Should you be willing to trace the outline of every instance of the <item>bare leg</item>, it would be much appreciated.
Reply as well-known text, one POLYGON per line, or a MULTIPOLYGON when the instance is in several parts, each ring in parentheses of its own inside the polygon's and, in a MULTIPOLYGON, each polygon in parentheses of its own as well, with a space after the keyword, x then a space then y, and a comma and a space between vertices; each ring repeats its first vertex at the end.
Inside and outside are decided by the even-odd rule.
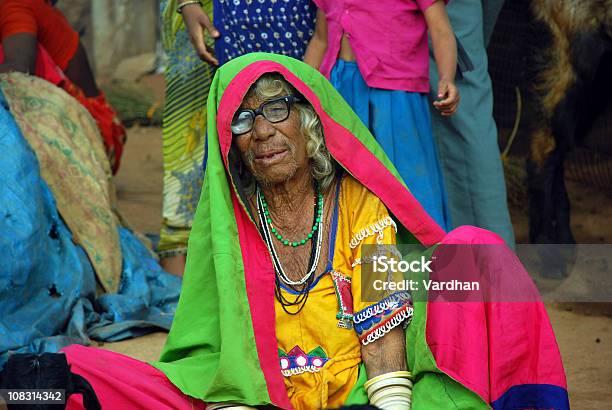
POLYGON ((186 260, 186 255, 182 254, 176 255, 166 257, 160 259, 160 264, 164 270, 168 272, 177 276, 182 277, 184 272, 186 260))

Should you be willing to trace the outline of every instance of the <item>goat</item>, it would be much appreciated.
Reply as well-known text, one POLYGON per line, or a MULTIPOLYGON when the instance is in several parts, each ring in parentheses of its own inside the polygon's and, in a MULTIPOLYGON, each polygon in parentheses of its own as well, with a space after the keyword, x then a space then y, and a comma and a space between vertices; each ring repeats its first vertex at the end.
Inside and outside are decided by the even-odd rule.
POLYGON ((535 121, 535 126, 530 132, 530 152, 527 163, 527 179, 529 202, 529 237, 531 243, 557 243, 574 244, 575 240, 570 227, 570 204, 564 180, 564 160, 573 147, 587 135, 595 119, 610 100, 609 95, 612 90, 612 0, 532 0, 531 9, 536 25, 543 30, 535 39, 546 37, 551 39, 544 53, 539 52, 536 63, 537 71, 532 78, 535 121))

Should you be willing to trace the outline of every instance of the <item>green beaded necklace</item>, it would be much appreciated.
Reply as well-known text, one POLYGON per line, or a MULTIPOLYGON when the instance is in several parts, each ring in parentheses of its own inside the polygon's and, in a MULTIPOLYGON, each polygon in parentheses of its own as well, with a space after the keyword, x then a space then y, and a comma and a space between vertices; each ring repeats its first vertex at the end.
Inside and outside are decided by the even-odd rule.
POLYGON ((299 241, 292 242, 284 238, 273 225, 268 206, 264 196, 261 195, 262 204, 266 221, 270 228, 272 235, 276 237, 280 243, 286 246, 298 247, 305 244, 311 240, 318 227, 318 223, 321 221, 323 209, 323 196, 319 189, 319 185, 317 183, 316 189, 317 195, 317 199, 315 202, 315 213, 316 217, 311 230, 308 234, 307 237, 299 241))

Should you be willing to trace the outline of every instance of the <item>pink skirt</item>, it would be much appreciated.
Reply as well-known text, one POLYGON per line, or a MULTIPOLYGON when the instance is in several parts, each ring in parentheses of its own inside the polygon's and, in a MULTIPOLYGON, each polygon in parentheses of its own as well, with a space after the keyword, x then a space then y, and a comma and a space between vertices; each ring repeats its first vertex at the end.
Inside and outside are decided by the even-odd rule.
MULTIPOLYGON (((72 372, 83 376, 92 386, 103 409, 186 409, 205 409, 205 403, 199 400, 186 395, 173 385, 162 372, 146 363, 114 352, 91 347, 86 347, 79 345, 72 345, 63 349, 72 372)), ((67 400, 67 410, 84 409, 82 395, 73 395, 67 400)))

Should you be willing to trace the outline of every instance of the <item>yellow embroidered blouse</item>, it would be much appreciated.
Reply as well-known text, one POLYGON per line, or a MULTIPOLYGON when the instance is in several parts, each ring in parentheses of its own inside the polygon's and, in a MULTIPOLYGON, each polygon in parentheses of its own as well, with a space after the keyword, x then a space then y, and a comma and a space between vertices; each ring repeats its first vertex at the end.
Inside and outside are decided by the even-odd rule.
MULTIPOLYGON (((373 304, 360 301, 361 289, 361 246, 368 244, 395 244, 397 228, 381 201, 352 177, 346 175, 340 184, 337 231, 331 272, 326 272, 312 288, 306 304, 298 315, 290 315, 285 312, 279 302, 275 300, 276 328, 281 366, 289 396, 296 410, 341 407, 357 380, 361 358, 361 345, 359 336, 353 327, 342 327, 340 300, 339 294, 348 295, 348 303, 352 304, 346 312, 358 312, 373 304)), ((286 290, 282 290, 287 297, 293 296, 286 290)))

